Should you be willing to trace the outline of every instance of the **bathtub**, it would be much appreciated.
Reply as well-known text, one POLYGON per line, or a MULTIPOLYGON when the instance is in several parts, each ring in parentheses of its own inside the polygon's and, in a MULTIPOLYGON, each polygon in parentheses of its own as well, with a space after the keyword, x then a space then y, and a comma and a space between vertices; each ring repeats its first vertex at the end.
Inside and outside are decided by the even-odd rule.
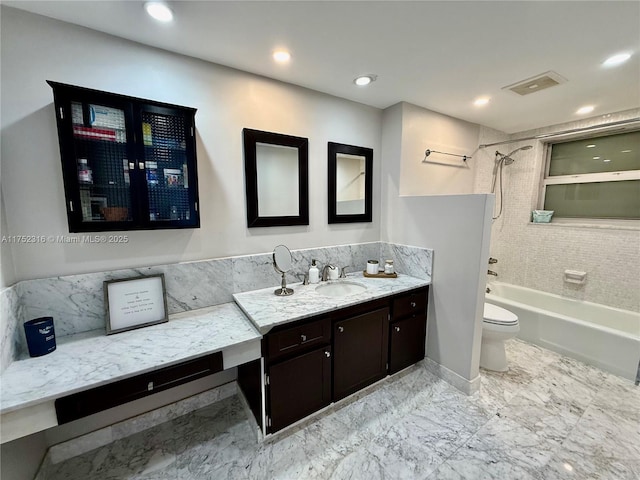
POLYGON ((576 300, 527 288, 499 282, 489 284, 490 292, 485 295, 485 301, 509 309, 519 317, 520 327, 519 338, 574 358, 620 376, 635 381, 639 373, 640 355, 640 313, 633 312, 584 301, 576 300))

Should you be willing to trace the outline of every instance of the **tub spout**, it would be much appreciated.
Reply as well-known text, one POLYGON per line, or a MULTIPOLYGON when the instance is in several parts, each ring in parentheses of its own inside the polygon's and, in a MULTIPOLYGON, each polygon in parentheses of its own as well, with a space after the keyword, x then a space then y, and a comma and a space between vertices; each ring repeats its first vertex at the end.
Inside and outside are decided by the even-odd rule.
POLYGON ((497 273, 491 270, 488 270, 487 274, 490 275, 496 276, 497 278, 498 274, 497 273))

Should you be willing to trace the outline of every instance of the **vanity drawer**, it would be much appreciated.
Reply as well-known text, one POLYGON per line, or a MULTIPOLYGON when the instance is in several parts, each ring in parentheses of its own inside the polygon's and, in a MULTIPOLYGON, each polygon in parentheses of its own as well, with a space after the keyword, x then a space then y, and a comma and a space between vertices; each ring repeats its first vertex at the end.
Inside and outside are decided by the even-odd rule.
POLYGON ((267 334, 267 347, 269 361, 288 355, 304 351, 309 347, 330 343, 331 337, 331 322, 329 317, 328 317, 301 325, 285 329, 276 333, 267 334))
POLYGON ((426 314, 427 298, 427 288, 420 288, 422 289, 415 290, 405 295, 399 296, 393 300, 393 317, 395 321, 403 317, 413 315, 422 315, 426 314))
POLYGON ((58 423, 63 424, 135 400, 145 397, 158 392, 219 372, 223 370, 223 364, 222 351, 209 355, 126 379, 56 399, 55 406, 58 423))

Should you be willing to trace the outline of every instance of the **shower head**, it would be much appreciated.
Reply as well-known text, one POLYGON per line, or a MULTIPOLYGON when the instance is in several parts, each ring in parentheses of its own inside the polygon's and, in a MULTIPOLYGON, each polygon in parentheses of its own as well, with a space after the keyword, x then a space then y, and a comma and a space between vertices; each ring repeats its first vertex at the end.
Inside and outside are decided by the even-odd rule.
POLYGON ((522 147, 521 147, 514 150, 507 154, 503 154, 498 151, 496 151, 496 162, 503 161, 505 165, 509 165, 513 163, 515 161, 514 160, 511 156, 515 153, 522 150, 528 150, 534 147, 531 146, 533 145, 527 145, 522 147))

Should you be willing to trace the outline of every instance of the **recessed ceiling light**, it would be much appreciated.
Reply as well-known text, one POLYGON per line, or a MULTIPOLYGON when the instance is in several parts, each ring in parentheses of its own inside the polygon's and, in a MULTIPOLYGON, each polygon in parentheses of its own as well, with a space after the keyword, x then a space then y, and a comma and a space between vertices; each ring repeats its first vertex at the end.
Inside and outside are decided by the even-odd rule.
POLYGON ((273 53, 273 57, 276 62, 281 63, 285 63, 287 62, 291 59, 291 55, 288 51, 284 50, 278 50, 273 53))
POLYGON ((173 18, 173 14, 171 9, 165 4, 161 2, 146 2, 144 5, 145 9, 150 16, 155 19, 162 22, 170 22, 173 18))
POLYGON ((604 163, 608 163, 611 162, 611 159, 604 159, 603 161, 604 163))
POLYGON ((602 157, 598 156, 594 156, 593 158, 594 160, 598 160, 602 157))
POLYGON ((487 105, 489 103, 490 99, 486 97, 482 97, 480 98, 479 98, 474 101, 474 105, 479 107, 487 105))
POLYGON ((377 76, 372 74, 367 74, 369 75, 363 75, 358 77, 354 79, 354 83, 359 86, 365 86, 373 82, 377 79, 377 76))
POLYGON ((594 106, 586 106, 579 108, 575 113, 581 115, 590 113, 594 110, 594 106))
POLYGON ((602 65, 606 67, 611 67, 619 65, 627 61, 631 56, 631 55, 632 54, 624 52, 626 53, 620 53, 612 56, 608 58, 604 61, 602 65))
POLYGON ((593 148, 597 146, 594 144, 589 144, 585 146, 587 147, 585 148, 593 148))
POLYGON ((629 153, 633 150, 627 149, 629 150, 624 150, 620 152, 622 153, 629 153))

